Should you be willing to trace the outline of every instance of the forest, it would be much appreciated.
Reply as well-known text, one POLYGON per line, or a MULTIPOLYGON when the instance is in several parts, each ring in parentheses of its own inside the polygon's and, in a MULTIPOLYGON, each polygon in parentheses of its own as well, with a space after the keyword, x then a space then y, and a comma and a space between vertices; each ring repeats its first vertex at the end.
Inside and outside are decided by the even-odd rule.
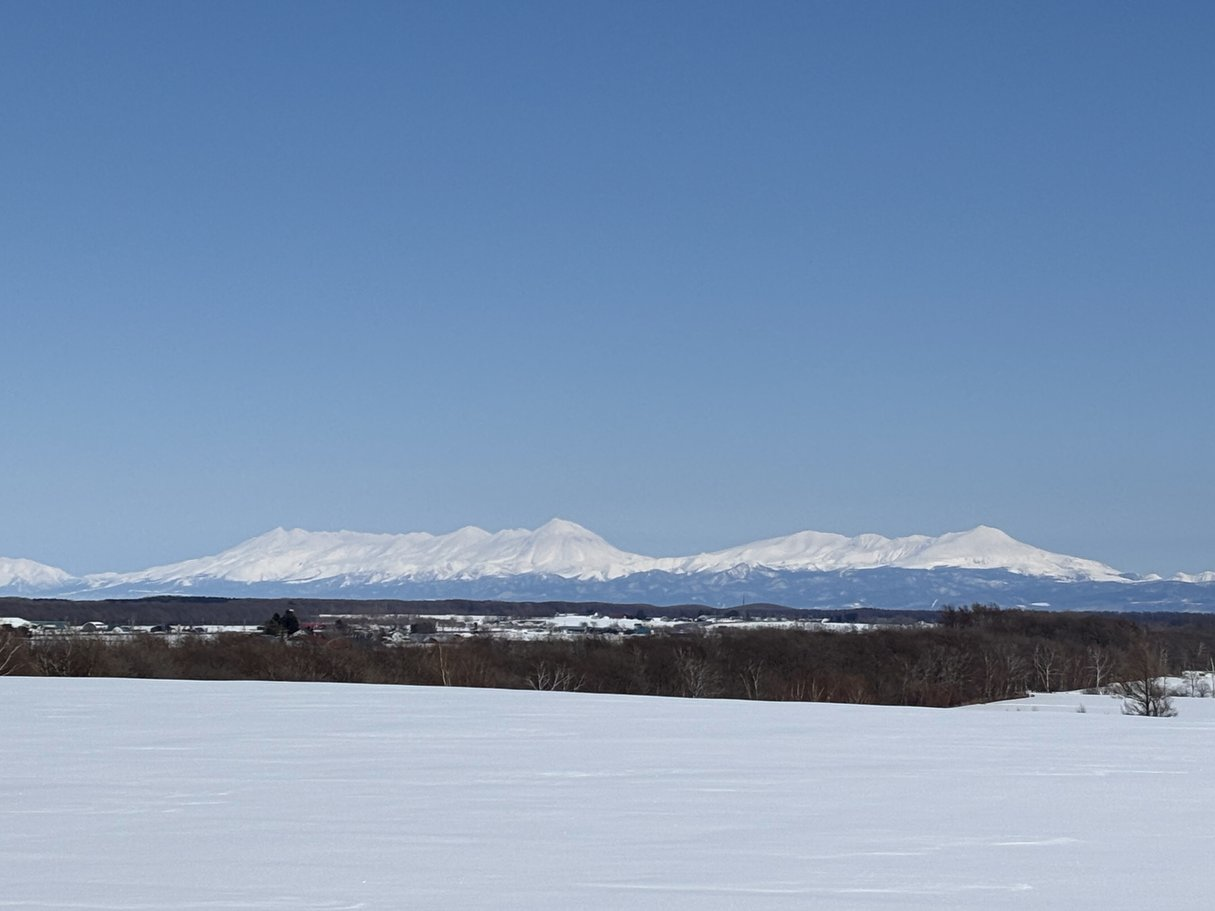
POLYGON ((1215 671, 1215 616, 1181 614, 1140 616, 1013 610, 976 605, 942 609, 933 624, 887 625, 850 633, 792 629, 730 629, 699 634, 554 638, 532 641, 474 636, 441 643, 390 644, 358 632, 314 635, 219 634, 92 636, 86 634, 31 637, 20 630, 0 629, 0 674, 195 679, 248 679, 519 688, 684 697, 844 702, 943 707, 1018 697, 1030 692, 1101 688, 1136 677, 1190 672, 1192 687, 1208 692, 1206 674, 1215 671))

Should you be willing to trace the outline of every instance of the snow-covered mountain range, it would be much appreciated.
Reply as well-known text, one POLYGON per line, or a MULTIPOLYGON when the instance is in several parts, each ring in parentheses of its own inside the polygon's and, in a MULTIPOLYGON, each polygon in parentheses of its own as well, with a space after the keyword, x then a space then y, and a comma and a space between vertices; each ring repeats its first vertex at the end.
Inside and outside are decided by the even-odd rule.
MULTIPOLYGON (((932 537, 923 534, 891 539, 873 533, 854 537, 808 531, 693 556, 652 557, 620 550, 583 526, 555 518, 535 530, 509 529, 493 533, 471 526, 446 534, 377 534, 276 529, 213 555, 128 573, 99 573, 79 577, 29 560, 0 559, 0 594, 48 597, 99 598, 163 595, 374 597, 476 597, 628 600, 719 603, 764 599, 797 606, 821 605, 826 590, 839 605, 873 602, 864 592, 917 580, 931 582, 954 600, 998 601, 1000 591, 1027 590, 1030 582, 1058 590, 1063 584, 1134 587, 1147 584, 1205 586, 1215 584, 1215 575, 1204 574, 1171 580, 1137 579, 1102 563, 1034 548, 988 526, 932 537)), ((918 601, 932 593, 914 590, 906 597, 918 601)))

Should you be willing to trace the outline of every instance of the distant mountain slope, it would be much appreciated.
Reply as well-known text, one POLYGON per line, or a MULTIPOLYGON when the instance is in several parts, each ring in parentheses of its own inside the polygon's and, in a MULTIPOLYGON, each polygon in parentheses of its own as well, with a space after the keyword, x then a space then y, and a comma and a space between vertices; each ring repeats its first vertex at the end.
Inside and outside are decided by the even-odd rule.
POLYGON ((604 580, 654 568, 655 560, 616 549, 597 535, 573 523, 555 519, 535 530, 513 529, 492 533, 470 526, 442 536, 424 533, 376 534, 275 529, 216 555, 126 574, 107 574, 85 577, 91 588, 138 585, 195 587, 212 582, 253 583, 308 583, 343 581, 349 584, 381 585, 397 581, 464 580, 525 575, 551 575, 569 579, 604 580))
POLYGON ((60 590, 71 587, 80 581, 63 570, 27 559, 0 558, 0 593, 16 595, 60 590))
POLYGON ((972 530, 931 537, 920 535, 891 539, 873 534, 852 537, 808 531, 675 561, 662 561, 664 568, 680 572, 719 572, 738 566, 765 567, 774 569, 827 572, 840 570, 885 567, 911 569, 956 568, 1002 570, 1018 574, 1093 581, 1127 581, 1125 575, 1102 563, 1048 552, 1017 541, 998 529, 980 526, 972 530))
POLYGON ((555 519, 536 529, 509 529, 493 533, 471 526, 446 534, 376 534, 275 529, 215 555, 128 573, 101 573, 80 577, 28 560, 0 560, 0 594, 101 598, 175 594, 231 596, 286 596, 444 598, 594 599, 668 604, 694 602, 722 606, 762 600, 802 607, 925 607, 936 601, 1018 604, 1048 603, 1057 607, 1099 606, 1145 609, 1143 603, 1176 609, 1206 609, 1207 591, 1215 592, 1215 574, 1204 574, 1170 580, 1134 578, 1100 562, 1044 551, 987 526, 934 537, 920 535, 892 538, 871 534, 854 537, 809 531, 687 557, 650 557, 621 550, 574 522, 555 519))

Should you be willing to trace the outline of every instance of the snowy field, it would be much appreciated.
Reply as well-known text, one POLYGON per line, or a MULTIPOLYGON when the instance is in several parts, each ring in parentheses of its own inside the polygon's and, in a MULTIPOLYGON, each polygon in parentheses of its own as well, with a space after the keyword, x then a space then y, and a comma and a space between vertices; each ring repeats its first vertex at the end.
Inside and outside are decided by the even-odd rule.
POLYGON ((527 909, 533 911, 588 909, 1136 909, 1193 907, 1205 902, 1213 850, 1215 700, 1178 700, 1179 718, 1123 718, 1111 698, 1059 696, 960 710, 689 700, 483 690, 312 684, 150 681, 0 677, 0 862, 0 909, 527 909))

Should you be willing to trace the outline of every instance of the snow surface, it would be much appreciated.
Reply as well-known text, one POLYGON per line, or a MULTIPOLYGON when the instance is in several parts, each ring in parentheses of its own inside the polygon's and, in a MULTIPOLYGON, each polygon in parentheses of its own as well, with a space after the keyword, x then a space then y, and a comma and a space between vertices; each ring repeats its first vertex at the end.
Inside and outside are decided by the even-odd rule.
POLYGON ((0 852, 5 870, 0 909, 463 909, 553 911, 576 909, 926 909, 1181 908, 1206 902, 1215 780, 1208 767, 1215 700, 1180 700, 1181 716, 1162 720, 1070 711, 944 710, 355 685, 24 678, 0 678, 0 852))
POLYGON ((853 537, 809 531, 689 557, 653 557, 622 551, 578 524, 555 518, 536 530, 509 529, 493 533, 470 526, 442 536, 425 533, 383 534, 275 529, 220 553, 129 573, 99 573, 77 578, 31 561, 0 561, 0 590, 17 583, 6 582, 5 567, 21 565, 23 574, 9 573, 25 587, 61 594, 104 593, 109 590, 142 592, 206 590, 217 583, 306 585, 327 582, 348 587, 539 576, 593 582, 615 580, 650 571, 686 575, 729 572, 744 567, 791 571, 829 572, 890 567, 908 569, 958 568, 1008 571, 1016 574, 1066 580, 1130 582, 1131 578, 1097 561, 1056 554, 1019 542, 997 529, 985 527, 933 537, 919 535, 891 539, 872 534, 853 537))

